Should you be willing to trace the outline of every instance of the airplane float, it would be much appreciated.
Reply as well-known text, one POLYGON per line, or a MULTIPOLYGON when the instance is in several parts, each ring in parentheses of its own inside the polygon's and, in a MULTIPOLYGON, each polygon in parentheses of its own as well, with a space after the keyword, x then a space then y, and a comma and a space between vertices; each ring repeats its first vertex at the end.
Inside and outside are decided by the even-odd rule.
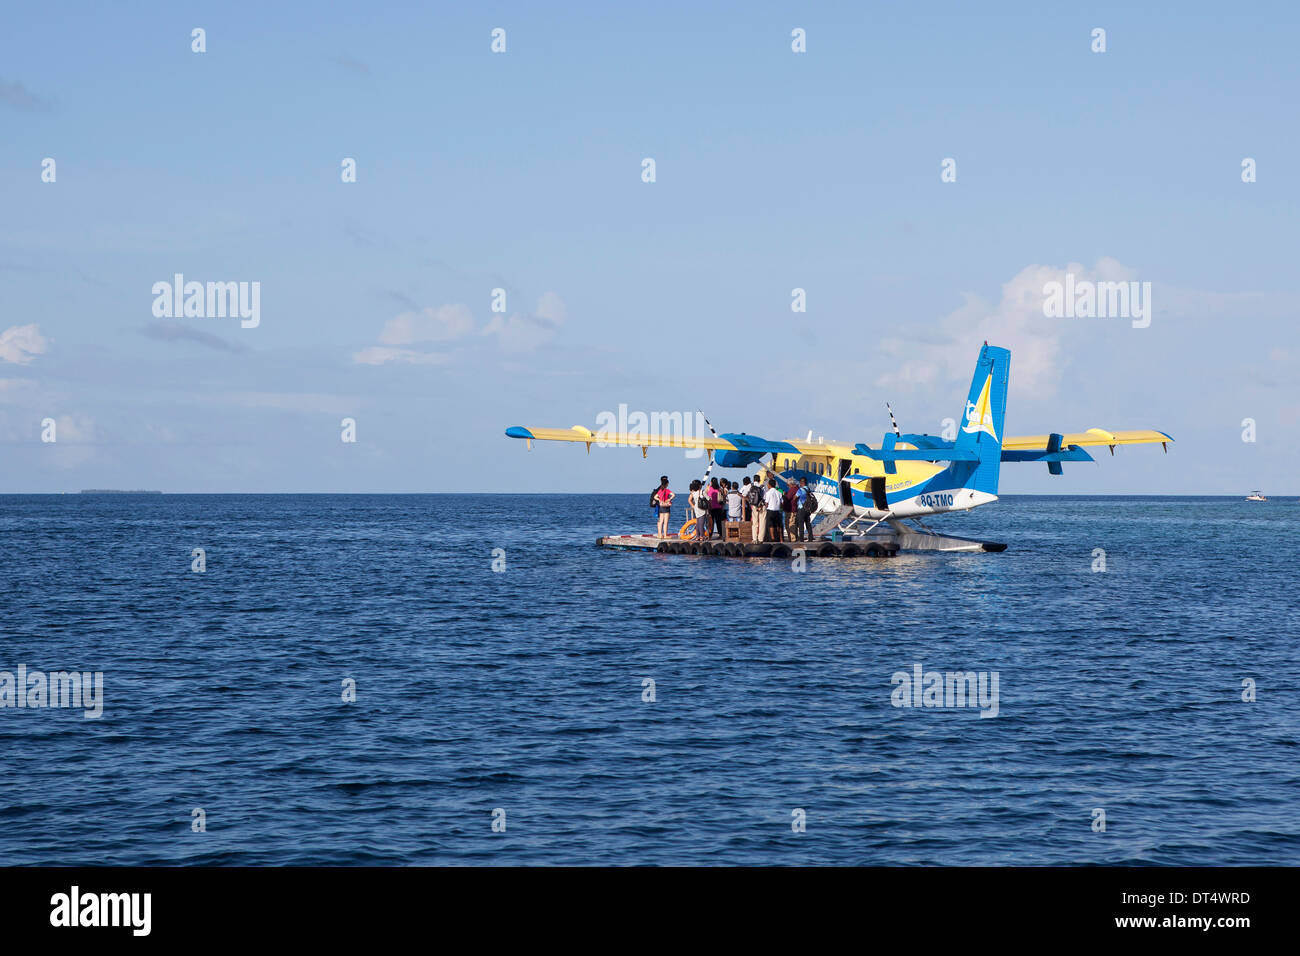
POLYGON ((905 550, 1003 551, 1007 545, 938 534, 920 521, 923 517, 968 510, 996 501, 1001 462, 1034 462, 1046 465, 1052 475, 1062 475, 1064 462, 1095 461, 1085 448, 1107 445, 1113 455, 1116 446, 1160 443, 1167 453, 1172 437, 1159 430, 1108 431, 1097 427, 1076 433, 1005 437, 1003 432, 1010 367, 1010 350, 986 344, 982 346, 955 441, 924 434, 887 432, 879 446, 822 441, 770 440, 743 433, 714 433, 712 439, 591 430, 578 425, 568 429, 513 426, 505 430, 508 437, 527 440, 575 442, 637 447, 665 447, 706 450, 710 457, 709 467, 742 468, 758 465, 761 478, 775 477, 779 488, 805 477, 818 502, 813 529, 814 538, 890 540, 905 550))

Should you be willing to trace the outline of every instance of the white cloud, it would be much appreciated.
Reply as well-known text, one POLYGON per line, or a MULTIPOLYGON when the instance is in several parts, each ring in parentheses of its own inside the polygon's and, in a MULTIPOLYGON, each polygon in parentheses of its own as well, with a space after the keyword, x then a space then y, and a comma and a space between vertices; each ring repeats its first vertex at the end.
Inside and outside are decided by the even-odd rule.
POLYGON ((376 366, 390 364, 435 365, 445 364, 450 359, 446 353, 399 347, 422 343, 451 343, 472 335, 475 330, 473 315, 467 306, 459 303, 403 312, 386 323, 378 336, 381 345, 368 347, 353 353, 352 358, 355 363, 376 366))
POLYGON ((411 349, 396 348, 379 346, 372 346, 361 350, 353 354, 353 361, 360 364, 381 365, 390 363, 403 364, 441 365, 447 363, 451 358, 444 353, 432 352, 423 352, 411 349))
POLYGON ((504 351, 513 352, 532 351, 551 341, 559 331, 566 318, 566 310, 563 302, 555 292, 547 292, 540 297, 537 308, 531 313, 516 313, 506 317, 500 314, 495 315, 483 330, 485 336, 496 336, 499 345, 504 351))
POLYGON ((56 418, 57 438, 58 442, 91 443, 98 441, 97 432, 94 420, 84 415, 78 414, 74 416, 61 415, 56 418))
POLYGON ((439 365, 448 363, 452 358, 447 351, 432 351, 403 347, 423 343, 431 343, 445 346, 465 340, 477 332, 480 337, 494 337, 501 351, 515 353, 532 351, 550 342, 558 333, 566 318, 566 306, 555 292, 547 292, 541 296, 534 312, 506 315, 496 314, 482 329, 477 329, 471 312, 466 305, 455 304, 404 312, 385 323, 379 337, 380 344, 353 353, 352 360, 359 364, 377 365, 394 364, 439 365))
POLYGON ((1139 278, 1135 271, 1110 258, 1100 258, 1091 270, 1076 262, 1063 267, 1028 265, 1002 286, 1001 299, 994 305, 972 293, 964 293, 964 303, 939 321, 940 338, 921 342, 900 336, 881 340, 881 352, 894 359, 891 368, 878 377, 875 384, 885 387, 921 387, 969 380, 973 354, 983 341, 1012 350, 1014 387, 1021 398, 1044 398, 1053 396, 1070 355, 1064 343, 1068 336, 1085 333, 1094 319, 1054 319, 1044 316, 1045 284, 1064 281, 1066 273, 1073 273, 1076 280, 1127 281, 1139 278))
POLYGON ((43 354, 49 344, 35 323, 23 326, 14 326, 0 333, 0 360, 15 364, 28 364, 35 355, 43 354))
POLYGON ((408 345, 420 342, 449 342, 468 336, 474 331, 474 322, 472 314, 466 305, 454 304, 402 313, 385 324, 379 338, 380 344, 392 346, 408 345))

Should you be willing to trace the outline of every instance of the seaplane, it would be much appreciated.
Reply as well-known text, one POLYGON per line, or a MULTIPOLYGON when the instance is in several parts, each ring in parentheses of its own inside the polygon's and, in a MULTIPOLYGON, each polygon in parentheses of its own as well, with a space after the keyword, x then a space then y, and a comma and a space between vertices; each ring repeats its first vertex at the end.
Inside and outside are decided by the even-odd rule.
POLYGON ((726 433, 703 437, 592 430, 578 425, 568 429, 510 426, 504 434, 518 440, 573 442, 587 444, 640 447, 644 457, 650 447, 701 449, 709 454, 709 467, 757 469, 760 479, 774 478, 780 489, 805 478, 818 503, 812 527, 814 539, 884 541, 896 550, 1003 551, 1007 544, 943 534, 927 526, 922 519, 954 512, 965 512, 996 501, 1001 463, 1044 463, 1051 475, 1062 476, 1064 463, 1095 461, 1086 449, 1106 445, 1113 456, 1118 445, 1160 444, 1166 453, 1173 437, 1162 431, 1147 429, 1115 431, 1092 427, 1082 432, 1006 437, 1003 432, 1010 372, 1010 350, 985 343, 980 351, 966 402, 953 438, 900 432, 890 409, 893 431, 885 433, 879 445, 818 440, 771 440, 745 433, 726 433))

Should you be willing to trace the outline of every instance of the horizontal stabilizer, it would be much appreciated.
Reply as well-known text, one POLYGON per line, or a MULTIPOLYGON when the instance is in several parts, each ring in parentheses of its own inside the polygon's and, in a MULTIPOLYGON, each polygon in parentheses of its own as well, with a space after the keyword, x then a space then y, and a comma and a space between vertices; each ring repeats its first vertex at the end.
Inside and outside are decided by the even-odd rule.
POLYGON ((1061 462, 1084 462, 1096 460, 1085 450, 1077 446, 1071 446, 1067 449, 1052 451, 1010 451, 1004 448, 1000 459, 1004 462, 1040 462, 1047 463, 1051 474, 1058 475, 1062 474, 1061 462))
POLYGON ((905 433, 901 435, 901 441, 912 445, 919 449, 951 449, 955 442, 926 434, 905 433))

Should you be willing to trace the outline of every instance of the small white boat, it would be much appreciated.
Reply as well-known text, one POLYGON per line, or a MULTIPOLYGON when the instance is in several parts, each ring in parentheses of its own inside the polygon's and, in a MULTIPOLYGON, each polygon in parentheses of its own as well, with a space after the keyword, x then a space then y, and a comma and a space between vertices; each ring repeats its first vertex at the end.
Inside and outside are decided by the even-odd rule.
POLYGON ((1268 501, 1267 497, 1262 494, 1258 489, 1246 497, 1245 501, 1268 501))

